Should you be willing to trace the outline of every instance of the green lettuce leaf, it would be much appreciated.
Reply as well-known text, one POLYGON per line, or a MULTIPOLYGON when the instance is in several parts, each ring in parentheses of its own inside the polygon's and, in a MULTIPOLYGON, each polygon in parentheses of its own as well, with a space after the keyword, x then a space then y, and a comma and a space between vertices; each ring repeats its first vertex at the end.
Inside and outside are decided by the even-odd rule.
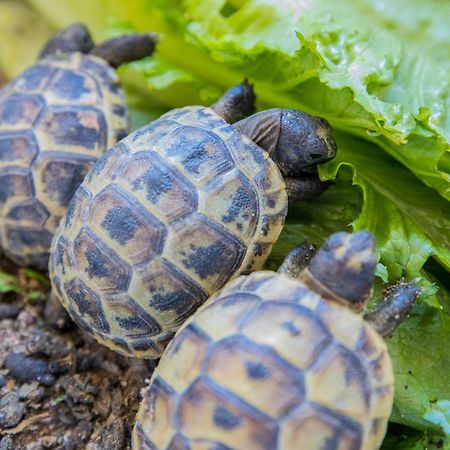
POLYGON ((201 76, 205 82, 226 87, 247 76, 255 83, 261 105, 295 106, 325 116, 336 127, 373 140, 444 197, 450 197, 449 152, 450 122, 448 118, 450 53, 448 44, 450 33, 442 20, 450 15, 450 4, 433 0, 426 8, 418 0, 398 3, 397 9, 411 10, 417 8, 417 14, 393 15, 388 3, 366 0, 333 2, 326 0, 295 2, 291 1, 251 0, 245 2, 221 1, 205 2, 200 0, 166 1, 135 0, 127 3, 110 0, 112 12, 138 30, 154 29, 165 34, 159 50, 161 56, 190 72, 201 76), (424 30, 418 38, 414 25, 424 30))
POLYGON ((411 428, 391 423, 388 429, 387 435, 380 450, 438 450, 447 449, 449 442, 445 437, 426 432, 421 432, 411 428))

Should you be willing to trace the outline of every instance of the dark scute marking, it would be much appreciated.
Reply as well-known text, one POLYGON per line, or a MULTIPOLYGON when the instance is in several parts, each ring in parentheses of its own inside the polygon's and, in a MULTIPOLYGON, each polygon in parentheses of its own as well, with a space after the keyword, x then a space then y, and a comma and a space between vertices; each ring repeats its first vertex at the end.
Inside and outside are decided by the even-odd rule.
MULTIPOLYGON (((184 167, 187 171, 196 175, 200 175, 200 170, 202 165, 211 161, 216 161, 221 160, 224 156, 221 152, 226 151, 223 144, 220 139, 204 130, 188 126, 184 126, 178 136, 177 142, 169 147, 167 151, 168 156, 174 156, 179 158, 184 167), (211 154, 206 147, 206 144, 214 151, 211 154), (220 154, 216 154, 219 147, 221 149, 220 154), (192 139, 189 135, 193 135, 192 139)), ((228 160, 228 152, 226 157, 228 160)))
POLYGON ((64 146, 68 145, 77 146, 81 146, 87 149, 94 149, 98 146, 102 148, 106 147, 106 135, 107 125, 103 116, 99 113, 96 115, 99 120, 99 125, 98 129, 85 126, 81 123, 78 112, 68 111, 59 111, 47 118, 45 125, 49 134, 54 138, 56 143, 64 146))
POLYGON ((85 77, 78 74, 73 71, 69 70, 70 71, 62 71, 56 75, 56 79, 54 81, 51 85, 52 90, 61 98, 69 100, 77 100, 83 96, 84 93, 89 94, 90 90, 85 87, 85 77))
POLYGON ((199 247, 193 247, 191 252, 183 262, 187 268, 191 269, 197 273, 200 278, 204 279, 217 274, 224 270, 223 262, 221 259, 221 255, 227 250, 229 246, 222 242, 218 241, 211 245, 206 247, 197 246, 199 247))
POLYGON ((65 227, 67 228, 72 225, 73 216, 74 214, 77 202, 77 197, 75 194, 70 201, 69 205, 66 211, 65 220, 65 227))
POLYGON ((90 278, 96 277, 99 278, 104 278, 110 275, 108 268, 108 261, 97 248, 91 247, 85 253, 89 266, 86 270, 90 278))
POLYGON ((152 293, 151 306, 160 311, 167 311, 174 310, 178 314, 182 314, 191 309, 193 305, 193 295, 185 290, 181 289, 174 292, 166 293, 156 292, 152 293))
POLYGON ((290 321, 285 321, 282 323, 282 327, 286 329, 292 336, 297 336, 301 334, 300 330, 290 321))
POLYGON ((30 135, 12 135, 4 137, 3 138, 0 132, 0 161, 21 161, 29 163, 31 162, 38 150, 34 138, 30 135))
POLYGON ((114 343, 114 344, 123 349, 127 352, 130 352, 130 347, 123 339, 115 337, 110 340, 114 343))
POLYGON ((241 418, 235 415, 223 407, 216 407, 214 411, 213 419, 215 424, 220 427, 226 430, 230 430, 240 426, 241 422, 241 418))
POLYGON ((182 138, 177 146, 169 149, 168 154, 170 156, 181 155, 181 162, 188 172, 196 173, 198 176, 200 167, 211 158, 208 154, 207 150, 199 142, 195 146, 195 141, 189 140, 185 138, 182 138))
POLYGON ((89 169, 88 164, 78 164, 73 162, 61 161, 52 161, 47 164, 42 176, 44 183, 51 198, 57 199, 61 206, 67 206, 70 202, 75 192, 83 181, 85 176, 89 169))
POLYGON ((66 272, 64 265, 64 254, 66 249, 66 245, 63 241, 61 237, 57 242, 56 249, 56 266, 60 266, 62 274, 65 274, 66 272))
POLYGON ((244 219, 247 215, 244 213, 250 209, 254 210, 255 200, 254 198, 249 198, 249 192, 241 186, 233 197, 227 212, 227 215, 222 217, 222 220, 226 223, 232 222, 243 212, 244 219))
POLYGON ((133 190, 140 190, 145 187, 147 193, 146 198, 153 203, 157 203, 162 195, 170 190, 174 182, 174 176, 169 172, 164 170, 156 165, 152 165, 151 169, 145 172, 144 175, 132 182, 133 190))
POLYGON ((266 379, 271 377, 271 373, 270 368, 259 362, 250 361, 246 361, 245 364, 247 374, 250 378, 255 379, 266 379))
POLYGON ((118 115, 119 116, 124 117, 127 115, 127 111, 126 107, 119 105, 114 105, 113 110, 114 114, 118 115))
MULTIPOLYGON (((141 329, 144 321, 143 318, 139 317, 135 316, 137 317, 116 317, 116 321, 119 323, 120 327, 128 331, 130 331, 134 329, 141 329)), ((149 323, 149 322, 146 317, 145 324, 147 325, 153 329, 156 330, 160 329, 156 323, 152 320, 153 324, 149 323)), ((155 334, 154 330, 151 334, 155 334)))
POLYGON ((357 383, 362 391, 367 408, 370 403, 371 392, 370 388, 370 384, 367 379, 368 375, 366 370, 364 366, 356 354, 340 344, 338 347, 342 356, 345 366, 345 373, 344 375, 346 384, 349 385, 353 382, 357 383))
POLYGON ((152 317, 135 301, 131 298, 128 297, 126 301, 126 312, 121 312, 120 315, 116 315, 115 319, 123 329, 129 331, 128 336, 138 336, 143 337, 154 336, 162 331, 160 326, 156 320, 152 317))
POLYGON ((140 339, 135 339, 131 342, 131 346, 133 350, 138 351, 142 351, 144 352, 150 350, 156 352, 160 349, 157 348, 152 340, 148 338, 143 339, 139 338, 140 339))
POLYGON ((30 91, 35 90, 42 86, 42 81, 49 80, 53 70, 52 68, 42 65, 36 65, 27 70, 23 75, 17 79, 15 84, 18 84, 22 90, 30 91))
POLYGON ((117 241, 122 246, 126 245, 129 240, 133 238, 136 232, 139 228, 139 223, 130 208, 126 207, 114 207, 109 210, 106 215, 102 225, 108 232, 111 238, 117 241))
POLYGON ((321 449, 322 450, 338 450, 339 446, 339 439, 340 435, 339 431, 335 431, 333 435, 326 438, 324 444, 321 449))
POLYGON ((31 221, 37 224, 43 224, 49 216, 48 212, 42 204, 36 201, 33 204, 19 205, 11 209, 8 215, 9 218, 19 221, 22 220, 26 220, 31 221))
POLYGON ((28 124, 31 124, 37 116, 41 106, 40 104, 39 97, 33 96, 14 95, 0 102, 0 123, 14 125, 27 119, 28 124))
POLYGON ((51 245, 52 235, 46 230, 41 230, 37 231, 26 228, 19 228, 7 227, 7 237, 10 243, 10 248, 18 251, 24 248, 29 248, 42 247, 47 248, 51 245))
POLYGON ((16 159, 17 157, 14 152, 15 144, 15 142, 13 138, 9 138, 11 139, 1 139, 0 142, 0 161, 12 161, 16 159))
POLYGON ((75 279, 70 282, 65 284, 64 286, 67 296, 72 302, 76 304, 81 316, 88 316, 90 320, 91 325, 98 330, 105 333, 109 333, 110 329, 109 325, 105 319, 102 307, 97 295, 81 282, 80 280, 75 279))
POLYGON ((265 253, 263 252, 267 252, 267 248, 272 244, 266 243, 255 243, 253 246, 253 255, 256 256, 261 256, 265 253))
POLYGON ((5 202, 11 197, 21 193, 21 191, 30 194, 32 193, 30 178, 26 175, 18 174, 12 173, 14 174, 6 174, 0 177, 0 201, 5 202))

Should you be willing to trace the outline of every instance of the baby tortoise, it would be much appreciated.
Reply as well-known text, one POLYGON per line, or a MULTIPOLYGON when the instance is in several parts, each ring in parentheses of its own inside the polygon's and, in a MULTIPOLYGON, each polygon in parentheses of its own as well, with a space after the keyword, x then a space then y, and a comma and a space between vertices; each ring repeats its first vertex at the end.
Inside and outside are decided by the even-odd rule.
POLYGON ((50 272, 54 290, 77 324, 103 344, 124 354, 147 358, 158 358, 180 325, 212 294, 234 276, 261 268, 282 228, 287 210, 286 188, 281 173, 287 177, 290 194, 296 198, 312 198, 324 189, 316 173, 304 172, 306 168, 334 157, 336 149, 329 124, 324 120, 295 110, 273 109, 242 119, 254 109, 254 95, 250 84, 244 83, 232 88, 212 107, 191 106, 173 110, 127 137, 110 150, 95 164, 76 194, 53 242, 50 272))
POLYGON ((263 271, 240 277, 228 284, 211 298, 183 325, 165 351, 144 395, 133 433, 133 450, 189 449, 316 450, 334 449, 365 450, 378 449, 384 436, 392 405, 394 379, 391 361, 382 336, 389 334, 407 315, 419 291, 413 283, 401 283, 392 288, 377 310, 364 320, 359 312, 372 286, 376 263, 373 236, 366 231, 352 234, 338 233, 330 237, 303 271, 299 271, 297 251, 290 255, 278 272, 263 271))
POLYGON ((69 201, 91 166, 105 151, 128 133, 129 123, 124 94, 114 69, 123 63, 139 59, 152 54, 155 46, 155 36, 151 34, 134 34, 110 40, 95 48, 87 29, 82 24, 75 24, 59 32, 43 49, 36 64, 0 90, 0 249, 18 265, 35 267, 42 270, 47 270, 51 240, 59 221, 66 211, 69 201))

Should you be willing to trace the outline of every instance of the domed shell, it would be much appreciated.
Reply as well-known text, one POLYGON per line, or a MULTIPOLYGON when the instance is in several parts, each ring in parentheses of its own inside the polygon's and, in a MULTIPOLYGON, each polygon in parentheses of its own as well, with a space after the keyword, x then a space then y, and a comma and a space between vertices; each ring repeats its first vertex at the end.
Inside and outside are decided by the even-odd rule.
POLYGON ((187 107, 172 111, 123 140, 98 161, 76 194, 54 242, 51 270, 52 282, 63 303, 79 326, 95 336, 98 341, 121 353, 147 358, 158 357, 181 324, 212 294, 233 277, 262 267, 283 226, 287 208, 287 196, 280 172, 264 151, 228 124, 211 109, 202 107, 187 107))
POLYGON ((361 317, 340 304, 327 301, 298 281, 272 272, 259 272, 233 281, 208 301, 178 332, 164 353, 144 395, 133 433, 133 450, 156 449, 222 449, 283 450, 304 449, 313 450, 334 449, 377 450, 384 436, 393 400, 393 371, 384 341, 361 317))
POLYGON ((46 270, 48 265, 50 244, 59 222, 64 214, 75 191, 92 165, 107 149, 127 134, 129 124, 123 91, 116 73, 105 61, 97 57, 76 53, 51 56, 42 59, 0 91, 0 247, 8 257, 18 264, 46 270))

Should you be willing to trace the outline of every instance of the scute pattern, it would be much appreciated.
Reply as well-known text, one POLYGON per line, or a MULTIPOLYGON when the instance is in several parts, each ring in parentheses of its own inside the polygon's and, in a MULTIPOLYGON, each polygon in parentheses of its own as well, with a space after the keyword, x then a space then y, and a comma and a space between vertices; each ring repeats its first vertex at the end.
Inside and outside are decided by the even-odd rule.
POLYGON ((51 263, 52 276, 61 280, 63 286, 75 278, 83 280, 99 297, 104 316, 110 321, 111 333, 101 333, 93 324, 90 316, 82 313, 62 289, 62 300, 72 315, 102 343, 122 353, 147 358, 158 357, 179 326, 215 291, 242 272, 260 269, 265 261, 282 228, 287 209, 285 186, 276 164, 264 155, 264 151, 229 125, 210 108, 188 107, 169 112, 158 120, 133 133, 110 150, 95 164, 78 191, 59 230, 51 263), (146 334, 144 325, 135 323, 138 332, 129 332, 134 322, 128 320, 130 307, 128 303, 139 306, 154 322, 146 334), (69 243, 66 251, 75 258, 73 263, 65 264, 56 251, 60 239, 69 243), (127 284, 120 287, 111 281, 112 273, 117 273, 127 284), (110 271, 107 267, 121 260, 127 267, 126 275, 122 267, 110 271), (241 158, 242 149, 251 153, 249 157, 241 158), (269 178, 260 184, 253 179, 261 180, 263 175, 269 178), (81 236, 90 236, 89 244, 81 236), (103 274, 97 266, 108 272, 103 274))
POLYGON ((51 239, 61 218, 64 214, 75 191, 94 162, 111 146, 125 135, 129 126, 124 96, 116 73, 106 62, 96 57, 75 53, 65 55, 51 56, 40 61, 0 91, 0 245, 7 256, 20 265, 31 265, 43 270, 47 269, 51 239))
POLYGON ((231 282, 203 305, 195 315, 184 324, 167 348, 144 395, 133 434, 133 449, 173 450, 173 442, 183 442, 186 449, 209 448, 245 449, 284 450, 304 449, 313 450, 378 450, 384 436, 393 401, 393 371, 384 341, 362 318, 340 304, 330 302, 310 290, 299 281, 271 272, 258 272, 231 282), (322 318, 337 315, 348 326, 331 329, 322 318), (342 344, 348 335, 357 337, 347 345, 342 344), (204 447, 204 442, 215 443, 204 447))

